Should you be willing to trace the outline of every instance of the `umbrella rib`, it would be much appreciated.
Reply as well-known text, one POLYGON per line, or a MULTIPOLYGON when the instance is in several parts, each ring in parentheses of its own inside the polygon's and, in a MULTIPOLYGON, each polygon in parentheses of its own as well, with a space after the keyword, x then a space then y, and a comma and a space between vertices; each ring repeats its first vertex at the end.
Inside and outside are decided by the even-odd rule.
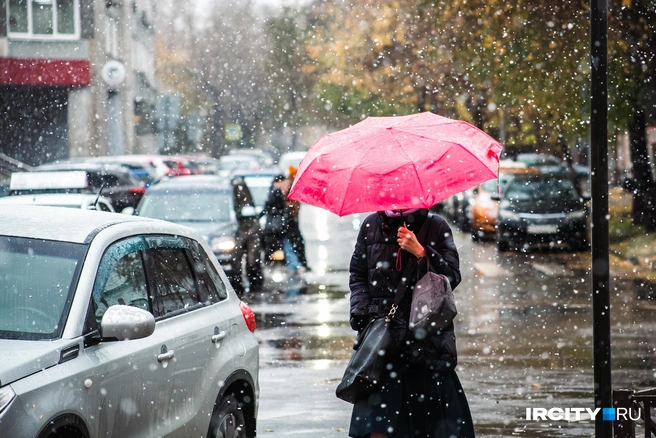
MULTIPOLYGON (((419 178, 419 173, 416 165, 407 152, 404 146, 401 142, 396 139, 396 136, 392 130, 392 137, 397 143, 406 156, 409 162, 411 163, 417 180, 422 194, 423 194, 425 189, 420 177, 419 178)), ((423 136, 419 136, 419 137, 424 138, 423 136)))

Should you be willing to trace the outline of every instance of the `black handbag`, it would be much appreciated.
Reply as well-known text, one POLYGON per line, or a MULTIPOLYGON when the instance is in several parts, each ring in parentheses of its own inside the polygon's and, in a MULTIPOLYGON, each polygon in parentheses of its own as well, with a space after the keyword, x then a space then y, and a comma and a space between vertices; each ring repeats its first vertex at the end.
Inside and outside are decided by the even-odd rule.
MULTIPOLYGON (((429 257, 426 257, 427 267, 427 273, 420 279, 416 283, 413 292, 409 320, 409 329, 415 331, 422 330, 426 333, 436 333, 440 331, 450 324, 457 314, 455 299, 450 283, 446 276, 434 272, 430 263, 429 257)), ((428 226, 424 226, 420 231, 417 236, 419 243, 424 241, 428 226)))
POLYGON ((385 363, 384 357, 395 352, 399 344, 392 334, 391 329, 392 320, 387 317, 372 319, 358 337, 359 341, 353 346, 355 350, 344 373, 342 380, 336 389, 336 396, 346 402, 354 403, 366 397, 377 388, 385 363))
MULTIPOLYGON (((398 335, 405 330, 398 331, 400 324, 394 318, 397 309, 407 289, 407 279, 411 278, 417 262, 410 261, 403 270, 401 282, 397 288, 394 302, 387 316, 372 319, 358 336, 354 345, 354 351, 348 364, 342 379, 336 390, 336 396, 341 399, 350 403, 354 403, 367 397, 377 389, 381 375, 385 368, 386 362, 385 358, 396 352, 400 347, 402 336, 398 335)), ((423 225, 422 231, 427 226, 423 225)))

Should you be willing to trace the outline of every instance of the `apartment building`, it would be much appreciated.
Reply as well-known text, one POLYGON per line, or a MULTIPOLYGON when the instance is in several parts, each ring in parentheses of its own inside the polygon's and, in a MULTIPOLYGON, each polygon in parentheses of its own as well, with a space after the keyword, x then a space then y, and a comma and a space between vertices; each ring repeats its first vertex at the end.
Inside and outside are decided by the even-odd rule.
POLYGON ((156 97, 154 71, 154 0, 0 0, 0 133, 0 152, 21 161, 34 165, 60 158, 93 155, 152 152, 155 148, 151 117, 156 97))

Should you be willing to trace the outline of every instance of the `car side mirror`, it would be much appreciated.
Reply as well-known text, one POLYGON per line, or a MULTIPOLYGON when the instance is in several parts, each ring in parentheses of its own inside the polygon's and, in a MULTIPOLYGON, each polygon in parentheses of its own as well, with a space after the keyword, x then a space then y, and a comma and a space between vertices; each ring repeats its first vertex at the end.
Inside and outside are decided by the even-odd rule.
POLYGON ((255 207, 247 205, 242 208, 240 213, 241 217, 246 218, 251 218, 256 216, 257 215, 257 211, 255 207))
POLYGON ((490 199, 496 201, 500 201, 501 199, 501 195, 495 193, 490 195, 490 199))
POLYGON ((141 339, 150 336, 155 331, 155 318, 150 312, 136 307, 124 305, 113 305, 106 310, 102 318, 100 325, 100 332, 103 338, 123 340, 136 339, 141 339))
POLYGON ((121 210, 121 214, 132 215, 136 214, 135 213, 135 208, 130 206, 129 206, 127 207, 126 207, 121 210))

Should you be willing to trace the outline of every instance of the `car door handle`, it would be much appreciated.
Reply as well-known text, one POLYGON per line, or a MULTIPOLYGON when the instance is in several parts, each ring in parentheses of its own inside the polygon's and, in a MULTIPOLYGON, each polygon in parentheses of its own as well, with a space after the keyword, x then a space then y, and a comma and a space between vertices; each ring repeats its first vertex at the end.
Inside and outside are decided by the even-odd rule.
POLYGON ((162 362, 167 361, 171 359, 175 356, 174 350, 169 350, 157 356, 157 358, 158 362, 162 362))
POLYGON ((212 336, 211 339, 213 343, 216 343, 222 340, 227 336, 227 332, 225 331, 221 331, 221 332, 212 336))

